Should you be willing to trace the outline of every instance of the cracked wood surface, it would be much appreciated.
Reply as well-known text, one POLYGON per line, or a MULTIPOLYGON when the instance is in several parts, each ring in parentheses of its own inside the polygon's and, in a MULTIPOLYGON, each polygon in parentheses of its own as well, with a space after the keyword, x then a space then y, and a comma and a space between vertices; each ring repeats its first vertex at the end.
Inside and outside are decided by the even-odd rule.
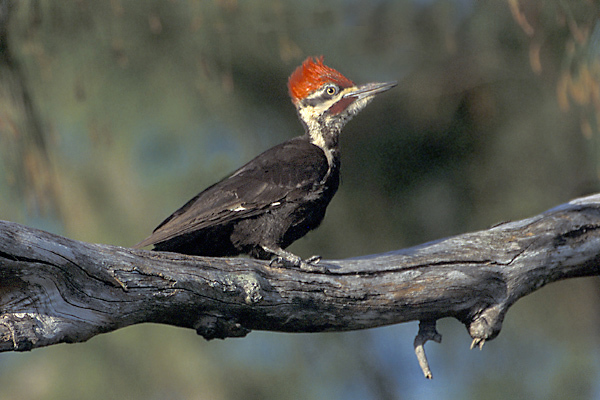
POLYGON ((330 270, 325 273, 279 268, 264 261, 241 258, 205 258, 80 242, 10 222, 0 222, 0 351, 22 351, 63 342, 82 342, 97 334, 144 322, 156 322, 194 329, 206 339, 244 336, 252 330, 296 332, 346 331, 419 320, 422 325, 414 345, 427 377, 423 345, 427 340, 440 340, 435 328, 435 320, 451 316, 464 323, 476 347, 499 334, 506 311, 518 299, 547 284, 561 279, 599 275, 600 239, 600 194, 570 202, 528 219, 501 224, 487 230, 464 234, 401 250, 351 259, 321 261, 330 270))

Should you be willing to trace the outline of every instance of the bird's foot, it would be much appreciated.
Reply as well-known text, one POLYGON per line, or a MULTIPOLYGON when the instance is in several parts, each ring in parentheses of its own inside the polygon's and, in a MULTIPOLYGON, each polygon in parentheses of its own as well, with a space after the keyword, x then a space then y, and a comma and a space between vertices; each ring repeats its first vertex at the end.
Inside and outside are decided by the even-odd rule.
POLYGON ((314 255, 305 260, 301 260, 299 267, 302 270, 309 272, 328 273, 330 272, 329 268, 324 265, 319 265, 320 260, 322 256, 314 255))
POLYGON ((303 271, 309 272, 328 273, 329 269, 323 265, 317 265, 321 258, 320 256, 313 256, 305 260, 303 260, 299 257, 290 253, 289 255, 281 255, 277 256, 271 260, 270 265, 273 266, 280 266, 286 268, 297 268, 303 271))
POLYGON ((286 268, 296 268, 308 272, 327 273, 331 271, 325 265, 317 265, 322 258, 319 256, 313 256, 305 260, 296 255, 278 247, 272 247, 262 246, 264 251, 275 256, 270 263, 271 266, 277 265, 286 268))

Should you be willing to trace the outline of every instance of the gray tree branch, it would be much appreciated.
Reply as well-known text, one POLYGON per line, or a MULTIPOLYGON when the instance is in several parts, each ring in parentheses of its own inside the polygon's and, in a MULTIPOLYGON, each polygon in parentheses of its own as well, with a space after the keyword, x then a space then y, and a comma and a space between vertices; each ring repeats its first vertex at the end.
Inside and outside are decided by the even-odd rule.
POLYGON ((501 224, 487 230, 455 236, 403 250, 351 259, 322 261, 330 272, 309 272, 270 266, 268 262, 242 258, 205 258, 80 242, 10 222, 0 222, 0 351, 25 351, 62 342, 82 342, 98 334, 138 323, 152 322, 192 328, 206 339, 244 336, 252 330, 296 332, 348 331, 417 320, 421 322, 414 346, 425 375, 431 377, 423 346, 427 340, 441 341, 434 322, 443 317, 454 317, 464 324, 473 340, 472 346, 481 346, 498 335, 507 309, 520 298, 552 282, 567 278, 598 275, 600 262, 600 198, 600 194, 569 202, 529 219, 501 224))

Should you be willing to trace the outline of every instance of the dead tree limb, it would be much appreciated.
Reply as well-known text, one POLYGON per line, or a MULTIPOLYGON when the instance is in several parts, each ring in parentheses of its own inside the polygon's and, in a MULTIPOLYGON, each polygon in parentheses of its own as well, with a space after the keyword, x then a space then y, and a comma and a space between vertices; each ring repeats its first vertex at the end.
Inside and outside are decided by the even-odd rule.
POLYGON ((10 222, 0 222, 0 351, 24 351, 63 342, 82 342, 97 334, 144 322, 152 322, 192 328, 206 339, 244 336, 252 330, 296 332, 348 331, 417 320, 421 322, 414 346, 425 375, 431 378, 423 347, 427 340, 441 341, 434 322, 443 317, 454 317, 464 323, 475 347, 498 336, 507 309, 520 298, 552 282, 567 278, 598 275, 600 262, 600 198, 599 194, 573 201, 523 221, 504 223, 487 230, 455 236, 403 250, 351 259, 322 261, 330 272, 311 272, 273 267, 267 262, 241 258, 236 259, 195 257, 80 242, 10 222))

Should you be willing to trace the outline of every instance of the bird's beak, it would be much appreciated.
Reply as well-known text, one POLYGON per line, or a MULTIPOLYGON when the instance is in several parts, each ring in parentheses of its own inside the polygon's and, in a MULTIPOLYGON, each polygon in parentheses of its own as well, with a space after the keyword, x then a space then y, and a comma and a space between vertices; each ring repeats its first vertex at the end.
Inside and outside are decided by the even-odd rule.
POLYGON ((396 80, 391 82, 381 83, 369 83, 358 86, 348 93, 344 94, 343 98, 347 98, 354 97, 356 101, 364 98, 373 96, 379 93, 389 90, 397 85, 396 80))

